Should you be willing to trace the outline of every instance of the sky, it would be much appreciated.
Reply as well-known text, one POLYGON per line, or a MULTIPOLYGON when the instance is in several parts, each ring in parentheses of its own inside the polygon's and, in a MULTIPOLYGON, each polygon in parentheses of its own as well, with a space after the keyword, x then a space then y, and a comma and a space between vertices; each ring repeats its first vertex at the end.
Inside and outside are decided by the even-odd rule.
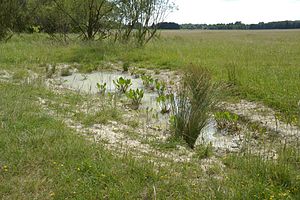
POLYGON ((233 22, 240 21, 247 24, 263 22, 267 22, 289 20, 300 20, 300 0, 173 0, 177 6, 178 10, 176 10, 169 14, 165 21, 172 22, 176 22, 181 24, 186 23, 191 23, 200 24, 204 23, 208 24, 223 23, 229 23, 233 22))

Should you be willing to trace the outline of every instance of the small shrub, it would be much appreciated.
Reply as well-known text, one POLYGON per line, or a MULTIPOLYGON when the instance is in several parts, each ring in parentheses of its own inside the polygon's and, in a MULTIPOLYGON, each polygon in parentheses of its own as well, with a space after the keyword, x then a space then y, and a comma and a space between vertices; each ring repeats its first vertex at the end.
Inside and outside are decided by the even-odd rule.
POLYGON ((172 124, 175 135, 184 139, 191 148, 194 148, 195 143, 201 131, 207 124, 210 117, 209 115, 215 103, 215 91, 212 83, 211 76, 207 69, 198 66, 190 65, 186 70, 183 78, 181 82, 181 86, 178 94, 173 96, 171 103, 172 103, 172 124))
POLYGON ((130 100, 131 98, 133 108, 137 110, 138 109, 140 104, 141 104, 142 99, 144 96, 144 91, 140 89, 132 90, 131 88, 126 94, 126 95, 130 100))
POLYGON ((120 77, 117 81, 113 80, 113 82, 117 90, 122 93, 126 93, 126 92, 128 89, 132 84, 131 80, 129 79, 125 79, 122 77, 120 77))
POLYGON ((103 84, 97 83, 97 87, 99 92, 99 94, 104 95, 106 91, 107 87, 106 89, 107 85, 106 83, 103 84))

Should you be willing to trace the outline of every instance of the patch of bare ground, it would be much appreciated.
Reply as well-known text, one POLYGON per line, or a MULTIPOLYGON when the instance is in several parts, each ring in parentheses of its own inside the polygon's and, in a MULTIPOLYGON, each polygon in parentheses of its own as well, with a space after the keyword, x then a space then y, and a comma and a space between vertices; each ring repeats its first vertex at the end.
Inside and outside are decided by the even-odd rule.
POLYGON ((279 119, 278 118, 275 111, 261 104, 255 102, 251 102, 244 100, 239 101, 241 102, 235 103, 230 103, 224 102, 220 104, 220 108, 227 110, 240 116, 244 118, 248 121, 252 123, 254 123, 264 128, 269 131, 276 133, 277 133, 282 137, 291 140, 293 140, 300 137, 300 128, 292 124, 288 124, 284 122, 279 119))
MULTIPOLYGON (((72 120, 72 116, 62 115, 58 114, 58 112, 49 108, 48 105, 48 100, 42 99, 38 99, 39 103, 42 107, 49 114, 64 121, 67 126, 84 135, 90 140, 99 143, 104 144, 104 146, 113 152, 117 154, 121 155, 125 153, 129 153, 135 157, 139 157, 144 156, 148 157, 152 156, 153 160, 164 158, 166 160, 177 162, 189 162, 192 158, 193 152, 186 148, 182 148, 178 151, 170 152, 163 152, 156 149, 146 142, 154 140, 159 140, 163 141, 168 137, 168 133, 164 134, 161 134, 160 131, 156 131, 155 127, 151 127, 144 124, 140 126, 133 129, 127 125, 120 122, 114 121, 110 121, 105 124, 96 124, 87 127, 80 122, 73 119, 72 120)), ((85 106, 82 106, 80 112, 86 112, 85 106)), ((136 119, 137 115, 136 117, 133 113, 131 116, 132 119, 136 119)), ((92 110, 94 109, 90 108, 92 110)))

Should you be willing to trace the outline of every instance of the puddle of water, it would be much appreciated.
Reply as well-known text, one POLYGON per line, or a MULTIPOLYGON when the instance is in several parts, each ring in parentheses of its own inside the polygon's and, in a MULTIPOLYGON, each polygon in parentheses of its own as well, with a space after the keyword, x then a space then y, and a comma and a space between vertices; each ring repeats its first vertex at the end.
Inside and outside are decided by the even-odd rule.
POLYGON ((132 76, 119 72, 97 72, 90 74, 86 74, 74 73, 73 75, 65 77, 61 77, 64 85, 70 88, 72 88, 76 90, 81 92, 85 92, 94 94, 98 92, 97 83, 101 84, 106 83, 107 85, 107 92, 116 92, 116 89, 114 83, 113 85, 113 80, 117 80, 121 77, 125 78, 126 79, 131 79, 132 84, 130 88, 135 90, 136 89, 142 89, 145 91, 144 96, 141 107, 143 108, 147 108, 159 109, 159 107, 156 102, 157 94, 154 92, 149 92, 144 88, 143 83, 141 79, 136 79, 132 76))
MULTIPOLYGON (((122 77, 127 79, 131 79, 132 83, 131 89, 143 89, 145 92, 141 107, 143 109, 149 108, 154 110, 158 115, 158 116, 154 123, 157 125, 165 126, 169 119, 169 115, 164 115, 160 114, 160 108, 156 101, 157 95, 155 92, 150 92, 144 89, 143 83, 141 79, 136 79, 132 76, 118 72, 97 72, 90 74, 85 74, 75 73, 69 76, 65 77, 60 77, 63 83, 66 87, 74 89, 80 92, 85 92, 95 94, 98 92, 97 83, 107 83, 107 92, 116 92, 115 84, 114 86, 113 81, 122 77)), ((232 141, 232 138, 225 136, 218 132, 217 128, 217 122, 213 119, 211 119, 206 127, 202 131, 196 143, 196 144, 207 143, 211 143, 216 148, 230 148, 235 145, 232 141)))
POLYGON ((233 138, 226 136, 217 129, 217 123, 214 119, 210 119, 210 120, 207 125, 201 132, 196 142, 196 145, 200 145, 202 143, 206 144, 211 143, 213 147, 223 149, 229 149, 229 150, 236 147, 237 145, 233 142, 233 138))

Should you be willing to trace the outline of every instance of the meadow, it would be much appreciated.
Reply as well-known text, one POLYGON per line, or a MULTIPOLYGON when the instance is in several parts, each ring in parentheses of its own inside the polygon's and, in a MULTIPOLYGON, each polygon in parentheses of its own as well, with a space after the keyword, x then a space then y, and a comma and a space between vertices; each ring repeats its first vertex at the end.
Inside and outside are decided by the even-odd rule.
POLYGON ((70 36, 71 40, 67 43, 63 44, 57 42, 50 39, 45 35, 24 35, 16 36, 9 42, 0 46, 0 65, 3 67, 19 66, 20 68, 27 67, 33 67, 45 63, 82 63, 87 71, 102 65, 108 61, 114 62, 123 61, 127 61, 136 66, 148 68, 160 68, 179 69, 191 63, 203 66, 209 69, 212 73, 216 81, 224 82, 229 81, 234 82, 235 90, 226 97, 232 97, 245 98, 251 100, 260 101, 282 113, 289 118, 295 118, 299 109, 298 104, 300 97, 300 30, 242 31, 183 31, 162 31, 158 39, 151 42, 145 47, 141 48, 137 48, 132 44, 115 44, 110 41, 85 43, 75 40, 75 36, 70 36))
MULTIPOLYGON (((279 112, 286 120, 295 122, 299 119, 300 81, 300 30, 283 31, 274 30, 270 31, 161 31, 159 37, 143 47, 137 47, 133 44, 116 44, 109 40, 103 41, 84 42, 76 39, 76 35, 69 35, 70 39, 66 42, 60 42, 44 34, 25 34, 15 35, 6 43, 0 43, 0 76, 6 71, 13 75, 10 80, 0 82, 0 199, 252 199, 300 199, 300 167, 299 136, 297 145, 278 145, 274 143, 272 147, 277 153, 277 159, 267 159, 250 147, 243 149, 238 153, 215 154, 206 149, 191 150, 179 141, 173 140, 147 145, 156 145, 162 152, 177 151, 177 145, 181 145, 194 153, 191 162, 171 162, 164 158, 150 162, 155 155, 134 158, 134 152, 124 152, 119 154, 106 148, 106 142, 95 143, 86 136, 69 127, 63 117, 67 118, 70 112, 73 118, 88 126, 98 123, 104 125, 112 120, 122 123, 126 122, 131 129, 125 133, 136 138, 139 122, 121 118, 124 110, 109 107, 104 97, 87 95, 70 91, 53 90, 45 84, 45 67, 49 64, 65 63, 76 66, 81 71, 86 73, 111 67, 111 63, 128 62, 132 66, 157 70, 168 69, 180 71, 191 63, 207 68, 211 72, 213 80, 224 87, 222 94, 224 101, 234 102, 241 99, 245 99, 264 103, 279 112), (95 114, 80 110, 86 103, 92 110, 96 107, 106 108, 95 114), (25 81, 34 71, 39 77, 31 81, 25 81), (41 105, 39 98, 48 102, 41 105)), ((260 138, 256 141, 265 148, 267 142, 260 138)))

